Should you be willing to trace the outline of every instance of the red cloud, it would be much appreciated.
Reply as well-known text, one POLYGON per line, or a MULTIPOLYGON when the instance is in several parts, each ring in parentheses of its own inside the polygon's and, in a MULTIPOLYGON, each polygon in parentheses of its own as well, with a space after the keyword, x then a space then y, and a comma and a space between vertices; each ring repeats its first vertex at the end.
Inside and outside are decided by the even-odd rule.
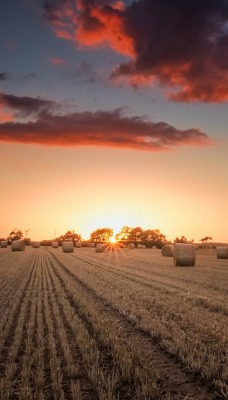
POLYGON ((123 14, 124 4, 121 2, 115 2, 111 8, 107 6, 102 8, 94 6, 90 6, 84 1, 80 1, 80 15, 75 19, 76 25, 76 33, 75 38, 80 45, 95 46, 102 44, 108 45, 113 49, 120 53, 131 56, 134 55, 133 39, 125 33, 123 14))
POLYGON ((13 120, 13 115, 12 113, 5 110, 3 105, 0 102, 0 124, 2 123, 9 122, 13 120))
POLYGON ((192 101, 215 102, 228 101, 228 34, 227 27, 228 13, 227 0, 204 0, 200 1, 184 0, 142 0, 134 1, 127 7, 124 2, 111 0, 56 0, 55 4, 45 1, 45 15, 55 29, 56 35, 76 41, 79 45, 90 46, 106 45, 118 52, 130 56, 130 61, 116 67, 111 78, 124 78, 135 85, 145 82, 157 81, 161 86, 166 88, 166 92, 169 98, 176 101, 192 101))
POLYGON ((118 109, 111 111, 83 112, 72 113, 64 115, 58 114, 59 108, 55 103, 47 100, 19 97, 8 95, 4 95, 5 101, 10 108, 15 109, 22 109, 25 115, 29 115, 33 109, 33 119, 36 114, 36 121, 23 122, 12 122, 0 123, 0 141, 7 142, 30 143, 57 146, 93 146, 130 149, 150 151, 161 151, 170 150, 181 145, 207 145, 212 143, 208 136, 198 129, 194 129, 180 130, 164 122, 154 123, 141 116, 127 116, 123 109, 118 109))
POLYGON ((124 19, 124 12, 125 6, 122 1, 97 1, 77 0, 76 2, 69 0, 65 2, 60 0, 55 3, 50 3, 46 0, 44 6, 45 11, 44 14, 51 24, 57 37, 74 40, 81 46, 94 46, 105 45, 109 46, 116 51, 120 53, 132 56, 134 55, 134 46, 133 39, 125 32, 124 19))
POLYGON ((67 62, 61 58, 53 57, 49 59, 51 60, 50 61, 53 65, 58 66, 66 66, 67 64, 67 62))

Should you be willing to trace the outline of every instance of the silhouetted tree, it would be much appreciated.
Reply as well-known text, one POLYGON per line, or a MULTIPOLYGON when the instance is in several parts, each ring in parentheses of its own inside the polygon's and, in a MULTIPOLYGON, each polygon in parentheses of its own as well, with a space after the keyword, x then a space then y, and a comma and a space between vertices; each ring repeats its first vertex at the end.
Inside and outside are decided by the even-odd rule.
POLYGON ((24 237, 24 242, 26 246, 27 246, 31 245, 31 239, 27 237, 25 239, 24 237))
POLYGON ((90 240, 95 243, 102 242, 109 242, 111 238, 113 235, 113 229, 109 228, 100 228, 98 229, 97 229, 90 234, 90 240))
POLYGON ((132 229, 129 235, 128 240, 129 240, 136 243, 141 242, 143 238, 143 229, 140 227, 136 227, 132 229))
POLYGON ((121 240, 124 241, 128 240, 130 234, 133 228, 132 228, 128 226, 124 226, 115 236, 115 238, 118 242, 119 241, 121 240))
POLYGON ((207 244, 208 241, 213 239, 212 238, 212 237, 207 236, 199 240, 201 241, 203 246, 206 248, 207 244))
POLYGON ((143 232, 143 240, 144 244, 148 247, 157 246, 155 247, 161 248, 167 241, 165 235, 164 235, 157 229, 151 230, 153 229, 148 229, 144 231, 143 232))
POLYGON ((11 243, 13 242, 11 241, 17 240, 21 240, 23 238, 23 234, 22 230, 15 228, 13 229, 15 230, 12 230, 7 238, 8 242, 11 243))
POLYGON ((183 243, 190 244, 194 242, 194 239, 188 240, 187 240, 185 236, 182 235, 181 238, 176 237, 176 240, 175 238, 174 243, 183 243))
POLYGON ((81 241, 81 235, 74 232, 74 230, 68 230, 65 234, 60 236, 59 238, 55 238, 56 241, 60 240, 61 241, 71 241, 75 242, 77 241, 81 241))
POLYGON ((160 249, 164 246, 163 245, 167 243, 166 237, 165 235, 160 233, 160 234, 155 242, 155 246, 160 249))

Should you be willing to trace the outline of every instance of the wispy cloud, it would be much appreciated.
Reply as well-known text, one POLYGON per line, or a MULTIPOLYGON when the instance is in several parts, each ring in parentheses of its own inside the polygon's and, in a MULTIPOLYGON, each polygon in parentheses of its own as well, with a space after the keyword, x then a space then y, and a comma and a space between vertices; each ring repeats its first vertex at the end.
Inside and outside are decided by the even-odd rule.
POLYGON ((181 0, 142 0, 134 1, 128 6, 121 1, 107 0, 69 0, 52 2, 47 0, 44 4, 44 14, 51 24, 57 36, 76 41, 79 46, 98 46, 105 45, 129 57, 129 61, 116 67, 112 74, 113 79, 123 78, 133 85, 155 81, 165 88, 165 93, 171 100, 189 102, 187 101, 215 102, 228 101, 228 11, 227 0, 205 0, 199 1, 181 0))
POLYGON ((33 73, 28 73, 21 76, 23 77, 19 78, 25 80, 29 80, 36 79, 37 78, 37 74, 36 74, 32 72, 33 73))
POLYGON ((51 64, 54 64, 52 65, 63 67, 68 65, 66 61, 64 59, 57 57, 51 57, 49 60, 51 64))
POLYGON ((21 96, 23 97, 2 93, 0 93, 0 106, 8 108, 14 111, 19 115, 23 117, 34 115, 38 115, 41 112, 47 110, 51 110, 54 106, 57 107, 56 103, 53 101, 42 99, 38 97, 34 98, 26 96, 21 96))
POLYGON ((74 67, 76 68, 72 68, 66 72, 63 73, 63 76, 68 76, 66 77, 74 78, 77 83, 90 83, 103 84, 104 82, 103 78, 102 78, 100 73, 95 70, 89 62, 83 61, 78 65, 74 67))
POLYGON ((178 146, 196 146, 207 145, 212 143, 211 139, 203 132, 194 128, 183 130, 178 129, 164 122, 155 123, 149 120, 144 116, 134 116, 128 115, 127 110, 122 108, 109 111, 85 112, 77 112, 65 114, 61 114, 59 105, 54 102, 38 98, 22 97, 17 97, 13 95, 1 94, 0 101, 0 105, 7 105, 10 109, 19 111, 25 115, 36 115, 35 120, 23 122, 19 122, 14 119, 9 122, 5 122, 0 123, 0 141, 6 142, 29 143, 56 146, 93 146, 152 151, 165 151, 174 149, 178 146))
POLYGON ((1 72, 0 73, 0 81, 8 80, 10 77, 8 73, 4 71, 3 71, 1 72))

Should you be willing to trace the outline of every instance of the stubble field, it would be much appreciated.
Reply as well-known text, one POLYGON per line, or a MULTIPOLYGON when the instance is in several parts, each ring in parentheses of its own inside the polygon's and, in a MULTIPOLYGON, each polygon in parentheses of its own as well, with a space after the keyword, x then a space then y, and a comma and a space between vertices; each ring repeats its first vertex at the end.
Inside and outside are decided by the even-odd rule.
POLYGON ((21 252, 13 252, 9 248, 0 250, 0 400, 21 400, 37 399, 42 400, 157 400, 161 399, 190 400, 228 399, 228 311, 227 296, 228 260, 217 260, 215 250, 198 250, 195 267, 173 267, 172 258, 162 257, 160 250, 150 249, 120 250, 97 253, 92 248, 76 248, 73 254, 64 254, 61 248, 28 248, 21 252))

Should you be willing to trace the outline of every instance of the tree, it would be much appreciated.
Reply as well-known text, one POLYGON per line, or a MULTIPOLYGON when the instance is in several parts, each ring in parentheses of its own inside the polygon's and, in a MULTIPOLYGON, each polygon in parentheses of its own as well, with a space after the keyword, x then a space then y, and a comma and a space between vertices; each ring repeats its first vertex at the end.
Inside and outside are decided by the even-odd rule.
POLYGON ((97 229, 90 234, 90 239, 91 241, 96 243, 101 242, 109 242, 111 238, 113 235, 113 229, 109 228, 101 228, 97 229))
POLYGON ((118 241, 123 240, 128 240, 130 234, 133 228, 132 228, 128 226, 125 226, 121 229, 122 230, 115 235, 115 239, 118 241))
POLYGON ((81 235, 74 232, 74 230, 68 230, 65 234, 60 236, 61 237, 54 239, 58 241, 58 240, 63 241, 71 241, 75 242, 77 241, 81 241, 81 235))
POLYGON ((182 235, 181 238, 176 237, 176 240, 175 238, 174 243, 183 243, 190 244, 194 242, 194 239, 188 240, 187 240, 185 236, 182 235))
POLYGON ((140 227, 136 227, 132 229, 129 235, 128 240, 135 242, 141 242, 143 238, 143 229, 140 227))
POLYGON ((165 243, 167 243, 166 237, 165 235, 160 233, 160 234, 155 242, 155 246, 160 249, 162 248, 165 243))
POLYGON ((23 238, 23 234, 22 230, 15 228, 10 232, 10 233, 8 237, 7 236, 7 240, 11 243, 13 242, 11 241, 17 240, 21 240, 23 238))
POLYGON ((205 248, 206 248, 208 240, 212 240, 212 237, 207 236, 199 240, 202 242, 202 246, 203 244, 205 248))
POLYGON ((165 235, 163 235, 158 229, 150 230, 152 229, 148 229, 143 232, 143 241, 147 247, 150 247, 155 246, 159 248, 161 248, 167 241, 165 235))

